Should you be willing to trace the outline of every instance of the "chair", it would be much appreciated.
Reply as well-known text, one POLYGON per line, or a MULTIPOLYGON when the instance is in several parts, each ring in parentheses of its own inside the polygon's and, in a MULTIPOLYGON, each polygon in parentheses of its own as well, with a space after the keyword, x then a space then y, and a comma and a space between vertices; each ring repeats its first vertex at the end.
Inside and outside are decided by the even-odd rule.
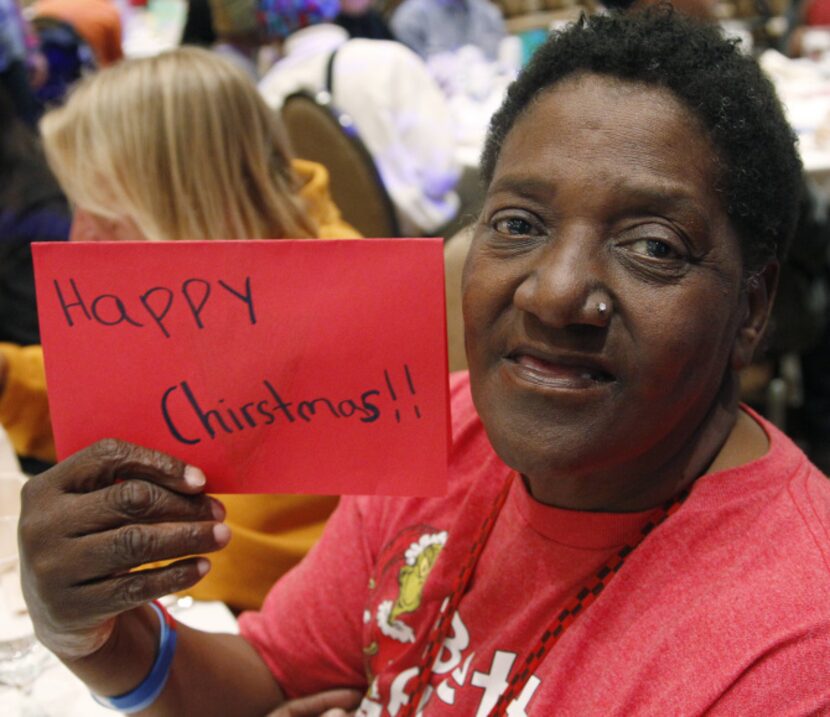
POLYGON ((280 112, 294 152, 301 158, 317 162, 325 166, 329 172, 331 193, 345 220, 367 237, 397 237, 400 233, 394 207, 372 157, 359 137, 348 115, 339 112, 330 104, 330 94, 322 92, 315 98, 305 92, 297 92, 286 99, 280 112))

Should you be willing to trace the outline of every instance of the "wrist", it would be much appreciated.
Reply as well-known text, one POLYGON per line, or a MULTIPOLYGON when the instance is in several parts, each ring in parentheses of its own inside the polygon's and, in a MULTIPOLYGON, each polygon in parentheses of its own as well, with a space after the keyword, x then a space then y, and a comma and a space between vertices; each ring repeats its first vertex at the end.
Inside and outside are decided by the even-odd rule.
POLYGON ((142 680, 129 691, 112 696, 92 695, 97 703, 126 714, 131 714, 146 709, 156 701, 163 691, 169 677, 177 643, 177 627, 175 621, 160 603, 152 601, 149 605, 155 614, 158 624, 159 633, 154 660, 150 670, 142 680))
MULTIPOLYGON (((99 648, 90 652, 88 642, 84 649, 84 654, 75 653, 77 657, 69 657, 64 653, 55 651, 67 667, 81 679, 93 693, 104 695, 118 695, 130 691, 148 674, 155 659, 160 631, 158 618, 149 605, 143 605, 114 617, 107 636, 103 636, 99 648)), ((78 637, 79 643, 84 638, 78 637)), ((86 640, 90 639, 87 633, 86 640)))

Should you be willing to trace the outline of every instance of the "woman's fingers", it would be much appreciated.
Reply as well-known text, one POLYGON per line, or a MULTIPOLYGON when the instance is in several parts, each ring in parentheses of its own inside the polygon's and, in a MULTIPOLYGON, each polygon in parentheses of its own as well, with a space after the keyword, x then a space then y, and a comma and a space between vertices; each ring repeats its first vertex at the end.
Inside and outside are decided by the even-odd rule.
POLYGON ((206 479, 200 470, 163 453, 114 439, 106 439, 97 442, 69 457, 42 475, 51 486, 68 493, 87 493, 114 484, 117 480, 140 479, 154 483, 184 494, 201 493, 206 479))
POLYGON ((76 585, 123 573, 143 564, 218 550, 225 546, 230 538, 230 529, 222 523, 206 522, 180 522, 147 525, 132 523, 104 532, 71 539, 60 558, 74 565, 70 584, 76 585))
POLYGON ((157 484, 143 480, 126 480, 90 493, 66 495, 69 522, 66 533, 73 535, 83 535, 111 529, 129 523, 157 523, 169 521, 223 521, 225 516, 225 509, 219 501, 204 494, 184 495, 169 490, 157 484))
POLYGON ((338 717, 351 714, 356 710, 360 703, 363 695, 360 691, 349 689, 335 689, 309 696, 289 701, 270 713, 267 717, 338 717))
POLYGON ((208 571, 209 560, 185 557, 219 549, 229 541, 229 529, 221 523, 225 512, 220 503, 202 493, 205 481, 202 472, 162 453, 115 440, 104 440, 77 453, 24 485, 19 530, 22 584, 29 611, 41 641, 62 657, 76 658, 91 654, 111 637, 117 615, 156 597, 192 586, 208 571), (185 558, 165 567, 135 571, 147 562, 185 558))
POLYGON ((172 563, 163 567, 136 571, 104 579, 81 586, 73 587, 70 592, 76 597, 71 602, 76 606, 77 614, 73 614, 68 611, 64 616, 66 620, 80 627, 90 611, 102 615, 113 616, 139 606, 151 600, 189 588, 205 575, 211 566, 208 559, 200 557, 192 557, 172 563))
POLYGON ((24 580, 24 588, 38 639, 57 655, 65 659, 81 658, 96 652, 110 639, 118 616, 151 600, 191 587, 209 570, 210 564, 206 558, 193 557, 159 568, 131 573, 80 586, 62 588, 59 600, 44 601, 40 592, 31 593, 31 581, 24 580))

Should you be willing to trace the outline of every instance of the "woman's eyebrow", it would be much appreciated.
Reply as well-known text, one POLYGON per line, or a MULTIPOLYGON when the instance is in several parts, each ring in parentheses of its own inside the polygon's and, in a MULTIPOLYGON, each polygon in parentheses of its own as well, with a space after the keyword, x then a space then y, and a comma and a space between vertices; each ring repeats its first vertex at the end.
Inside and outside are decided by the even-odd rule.
MULTIPOLYGON (((671 213, 700 225, 706 225, 706 208, 690 191, 675 183, 659 183, 655 186, 625 179, 617 188, 620 203, 625 205, 623 212, 640 211, 651 211, 671 213)), ((536 176, 505 175, 494 180, 487 191, 489 195, 503 193, 538 201, 549 200, 557 194, 557 184, 554 180, 536 176)), ((591 188, 588 184, 586 191, 591 188)))
POLYGON ((488 195, 502 192, 509 193, 532 199, 541 199, 548 198, 556 193, 556 186, 554 181, 538 177, 521 177, 514 175, 507 175, 498 178, 492 182, 488 190, 488 195))
POLYGON ((680 185, 664 185, 660 188, 647 186, 640 184, 627 184, 619 189, 625 198, 626 212, 654 212, 665 213, 691 223, 696 227, 704 228, 708 226, 708 214, 706 206, 692 193, 686 190, 680 185))

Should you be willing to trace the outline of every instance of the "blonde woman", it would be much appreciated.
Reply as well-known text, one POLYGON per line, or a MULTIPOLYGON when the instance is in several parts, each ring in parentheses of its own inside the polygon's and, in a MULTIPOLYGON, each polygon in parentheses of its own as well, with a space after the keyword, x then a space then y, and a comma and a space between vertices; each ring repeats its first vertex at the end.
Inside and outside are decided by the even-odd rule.
POLYGON ((154 57, 127 61, 94 75, 75 90, 65 106, 47 114, 40 123, 47 158, 61 185, 78 210, 74 238, 166 240, 228 238, 287 238, 355 235, 355 231, 341 220, 328 195, 326 171, 321 166, 290 158, 281 126, 242 71, 220 57, 200 48, 180 48, 154 57))
MULTIPOLYGON (((88 78, 72 93, 66 105, 47 114, 40 124, 48 162, 75 208, 72 232, 74 240, 171 240, 247 238, 357 237, 355 230, 343 221, 329 196, 327 171, 319 165, 291 158, 279 124, 244 73, 219 56, 197 48, 181 48, 155 57, 126 61, 88 78)), ((311 496, 222 496, 234 536, 230 549, 214 559, 212 571, 193 593, 199 597, 224 600, 235 608, 256 607, 275 579, 296 563, 316 540, 337 499, 311 496)), ((20 453, 55 460, 48 424, 41 350, 0 344, 0 386, 0 418, 20 453)))

